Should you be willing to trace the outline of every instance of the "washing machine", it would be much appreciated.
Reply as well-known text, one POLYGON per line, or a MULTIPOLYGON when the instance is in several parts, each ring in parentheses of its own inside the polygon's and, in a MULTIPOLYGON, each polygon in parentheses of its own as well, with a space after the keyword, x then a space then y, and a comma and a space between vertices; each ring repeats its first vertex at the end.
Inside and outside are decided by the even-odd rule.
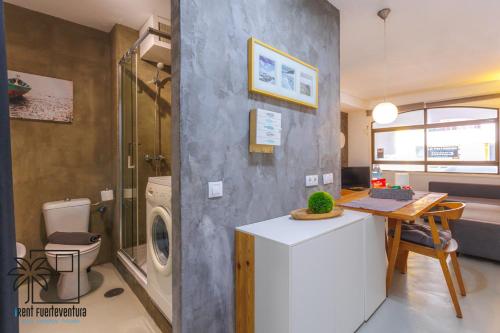
POLYGON ((171 321, 172 319, 172 229, 171 206, 171 176, 163 177, 149 177, 146 189, 147 240, 147 292, 153 301, 164 315, 171 321))

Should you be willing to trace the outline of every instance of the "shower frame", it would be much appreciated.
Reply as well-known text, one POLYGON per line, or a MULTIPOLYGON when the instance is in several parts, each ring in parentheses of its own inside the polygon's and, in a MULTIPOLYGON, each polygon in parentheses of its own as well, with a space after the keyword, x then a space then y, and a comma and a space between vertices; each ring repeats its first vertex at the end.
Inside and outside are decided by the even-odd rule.
MULTIPOLYGON (((123 73, 123 65, 127 58, 134 54, 137 50, 142 42, 151 34, 171 40, 171 35, 163 31, 150 27, 149 27, 122 56, 116 65, 117 67, 117 85, 116 89, 118 89, 118 140, 119 164, 118 174, 119 176, 117 181, 119 192, 117 203, 119 207, 118 212, 118 216, 120 228, 119 232, 120 246, 117 255, 124 255, 127 260, 141 273, 145 276, 145 272, 138 266, 134 257, 124 250, 123 229, 123 171, 124 173, 123 162, 123 101, 122 97, 123 91, 122 85, 123 73)), ((135 110, 137 110, 137 98, 135 98, 135 110)), ((137 75, 135 78, 135 84, 137 88, 137 75)), ((137 233, 137 244, 139 235, 137 233)), ((137 57, 136 59, 136 69, 137 67, 137 57)), ((137 136, 137 131, 134 135, 137 136)))

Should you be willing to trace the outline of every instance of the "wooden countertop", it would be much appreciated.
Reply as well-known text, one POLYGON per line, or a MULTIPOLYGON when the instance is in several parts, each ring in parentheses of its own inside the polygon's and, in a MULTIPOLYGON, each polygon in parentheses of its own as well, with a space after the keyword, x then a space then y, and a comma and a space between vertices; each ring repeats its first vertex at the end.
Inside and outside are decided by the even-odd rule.
MULTIPOLYGON (((421 216, 423 213, 444 200, 448 197, 448 193, 440 193, 430 192, 430 193, 412 203, 411 203, 406 206, 395 211, 389 212, 358 208, 344 207, 346 209, 355 210, 373 214, 376 215, 403 220, 414 220, 421 216)), ((344 204, 352 201, 361 199, 368 196, 369 190, 354 192, 343 195, 340 199, 336 201, 337 205, 342 207, 344 204)))

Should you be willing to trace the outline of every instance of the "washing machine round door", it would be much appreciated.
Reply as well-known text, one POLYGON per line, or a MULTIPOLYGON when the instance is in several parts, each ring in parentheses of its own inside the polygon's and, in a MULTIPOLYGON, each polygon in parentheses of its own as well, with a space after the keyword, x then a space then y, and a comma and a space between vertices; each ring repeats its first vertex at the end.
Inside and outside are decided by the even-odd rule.
POLYGON ((160 274, 165 275, 171 274, 172 268, 172 222, 170 212, 163 207, 159 207, 153 208, 148 218, 148 225, 150 229, 150 236, 151 238, 148 243, 149 253, 155 268, 160 274))

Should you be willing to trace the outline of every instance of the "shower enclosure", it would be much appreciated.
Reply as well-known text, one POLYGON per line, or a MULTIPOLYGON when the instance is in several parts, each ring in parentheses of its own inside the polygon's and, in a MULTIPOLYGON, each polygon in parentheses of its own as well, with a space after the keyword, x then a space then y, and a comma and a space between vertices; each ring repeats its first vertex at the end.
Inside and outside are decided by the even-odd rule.
POLYGON ((120 156, 120 178, 119 191, 121 226, 121 252, 146 276, 146 207, 145 192, 149 177, 170 175, 170 75, 168 71, 170 67, 162 62, 141 59, 141 42, 151 34, 164 38, 168 35, 161 31, 150 28, 123 56, 118 65, 120 132, 119 130, 120 156))

